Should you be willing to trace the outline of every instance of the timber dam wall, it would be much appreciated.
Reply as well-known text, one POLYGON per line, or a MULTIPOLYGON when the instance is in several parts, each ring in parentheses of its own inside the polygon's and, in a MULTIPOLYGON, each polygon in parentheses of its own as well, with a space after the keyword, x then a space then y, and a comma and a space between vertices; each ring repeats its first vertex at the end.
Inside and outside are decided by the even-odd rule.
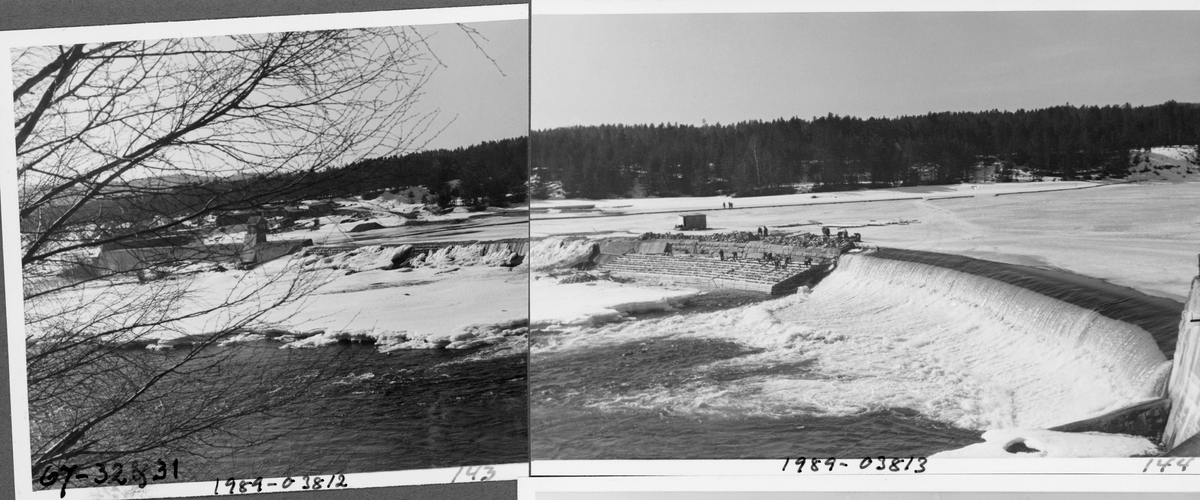
POLYGON ((760 241, 737 242, 733 241, 704 241, 696 239, 651 238, 635 240, 605 240, 595 245, 591 261, 602 269, 620 277, 637 277, 666 279, 677 282, 747 290, 777 295, 795 292, 798 287, 810 284, 819 279, 836 265, 836 260, 846 247, 845 242, 833 243, 829 246, 806 246, 777 244, 760 241))

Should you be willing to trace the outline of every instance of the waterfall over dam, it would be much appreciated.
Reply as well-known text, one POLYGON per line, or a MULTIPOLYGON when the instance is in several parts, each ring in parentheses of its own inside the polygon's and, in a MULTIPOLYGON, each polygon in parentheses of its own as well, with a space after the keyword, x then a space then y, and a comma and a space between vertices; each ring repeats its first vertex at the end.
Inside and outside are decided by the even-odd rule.
POLYGON ((991 261, 956 255, 892 248, 880 248, 870 254, 875 257, 923 263, 997 280, 1095 311, 1104 316, 1136 325, 1150 333, 1164 354, 1170 358, 1174 353, 1179 332, 1178 318, 1185 304, 1172 299, 1147 295, 1131 288, 1114 284, 1104 280, 1062 271, 991 261))
MULTIPOLYGON (((872 332, 899 339, 880 354, 864 354, 863 364, 878 356, 908 356, 920 366, 936 365, 963 376, 976 393, 957 423, 975 428, 1047 427, 1099 415, 1136 403, 1163 396, 1171 364, 1148 332, 1138 326, 998 280, 922 263, 878 258, 868 255, 843 255, 836 270, 796 307, 779 310, 779 319, 841 332, 872 332)), ((950 418, 956 412, 934 411, 950 418)))
MULTIPOLYGON (((696 310, 587 327, 540 351, 541 359, 574 359, 602 346, 720 345, 732 350, 713 360, 709 348, 672 352, 684 357, 667 368, 649 363, 648 387, 615 395, 603 382, 567 398, 615 411, 656 411, 670 407, 672 414, 706 418, 829 419, 871 426, 870 435, 896 436, 895 419, 916 418, 966 430, 1050 428, 1104 415, 1162 397, 1171 364, 1145 329, 1045 295, 990 278, 916 262, 879 258, 870 253, 841 255, 835 269, 812 289, 748 305, 711 310, 696 310)), ((572 361, 567 365, 599 380, 626 380, 628 372, 598 373, 602 368, 580 368, 572 361)), ((830 424, 829 440, 842 435, 839 425, 830 424)))

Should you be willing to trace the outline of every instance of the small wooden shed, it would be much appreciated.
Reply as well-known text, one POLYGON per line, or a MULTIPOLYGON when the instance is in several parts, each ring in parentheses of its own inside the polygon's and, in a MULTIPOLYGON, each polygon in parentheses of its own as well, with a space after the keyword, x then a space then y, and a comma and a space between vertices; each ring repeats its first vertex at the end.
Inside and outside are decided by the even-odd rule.
POLYGON ((677 227, 684 230, 692 230, 705 229, 707 228, 706 221, 706 214, 683 214, 679 216, 680 218, 680 223, 677 227))

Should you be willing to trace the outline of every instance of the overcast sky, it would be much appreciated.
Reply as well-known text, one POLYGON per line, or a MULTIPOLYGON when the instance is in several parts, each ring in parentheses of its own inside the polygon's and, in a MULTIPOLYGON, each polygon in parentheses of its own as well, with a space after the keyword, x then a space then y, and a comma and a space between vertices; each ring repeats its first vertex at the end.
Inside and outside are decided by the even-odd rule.
MULTIPOLYGON (((528 20, 469 22, 465 26, 477 32, 473 37, 456 24, 419 25, 414 28, 440 62, 406 116, 421 117, 437 113, 427 130, 416 119, 398 123, 392 120, 403 106, 403 99, 391 88, 368 87, 363 96, 382 99, 398 105, 366 125, 368 138, 332 163, 348 162, 358 157, 410 152, 409 148, 437 149, 468 146, 481 142, 522 136, 528 134, 528 20), (374 127, 393 127, 372 136, 374 127), (396 142, 406 150, 393 151, 396 142)), ((166 149, 155 162, 149 162, 125 174, 127 178, 163 175, 187 168, 197 172, 229 172, 241 169, 309 168, 310 162, 329 161, 307 147, 321 148, 318 139, 328 139, 333 147, 341 147, 336 136, 325 135, 280 142, 275 134, 298 138, 311 131, 273 130, 280 124, 267 121, 238 126, 219 122, 213 130, 199 129, 187 137, 193 140, 207 137, 205 133, 236 134, 238 154, 229 155, 224 148, 166 149)), ((122 125, 91 131, 88 137, 114 149, 106 154, 121 154, 122 147, 131 150, 150 141, 143 134, 155 136, 171 128, 172 100, 184 94, 156 95, 163 90, 153 85, 160 81, 171 93, 187 90, 167 75, 166 65, 184 66, 192 60, 187 56, 177 56, 150 71, 154 75, 144 92, 124 96, 117 106, 130 106, 145 111, 159 104, 167 105, 150 120, 128 120, 122 125)), ((22 47, 12 50, 22 70, 36 71, 43 57, 55 58, 57 46, 36 47, 28 55, 22 47)), ((64 114, 54 116, 65 126, 81 128, 86 115, 79 112, 92 104, 86 101, 67 101, 62 104, 64 114)), ((69 160, 56 165, 59 169, 91 169, 85 155, 104 156, 80 144, 69 160)), ((301 99, 301 90, 279 87, 254 95, 251 99, 301 99)), ((223 35, 206 39, 218 49, 234 48, 234 41, 223 35)), ((425 56, 405 71, 415 73, 429 70, 435 63, 425 56)), ((368 110, 331 110, 348 117, 367 119, 368 110)), ((114 75, 123 75, 132 65, 117 63, 106 67, 114 75)), ((367 38, 365 43, 399 43, 391 37, 367 38)), ((359 46, 362 58, 384 46, 359 46)), ((58 133, 52 124, 40 133, 53 135, 58 133)), ((296 123, 303 123, 303 115, 295 114, 296 123)), ((221 135, 228 146, 232 136, 221 135)), ((333 123, 316 123, 317 129, 333 123)))
POLYGON ((528 133, 529 60, 528 43, 528 20, 469 23, 488 40, 478 40, 486 55, 477 49, 471 39, 455 25, 417 27, 421 33, 431 37, 429 44, 437 56, 447 67, 440 68, 426 89, 426 96, 422 99, 423 109, 441 109, 441 124, 458 117, 439 137, 429 144, 429 148, 451 148, 470 145, 483 141, 523 136, 528 133), (507 77, 500 73, 487 56, 492 57, 507 77))
POLYGON ((1035 108, 1061 104, 1156 104, 1171 100, 1200 103, 1200 12, 807 13, 769 14, 535 15, 532 23, 532 128, 611 123, 729 123, 743 120, 822 116, 828 113, 859 116, 892 116, 940 111, 1035 108))

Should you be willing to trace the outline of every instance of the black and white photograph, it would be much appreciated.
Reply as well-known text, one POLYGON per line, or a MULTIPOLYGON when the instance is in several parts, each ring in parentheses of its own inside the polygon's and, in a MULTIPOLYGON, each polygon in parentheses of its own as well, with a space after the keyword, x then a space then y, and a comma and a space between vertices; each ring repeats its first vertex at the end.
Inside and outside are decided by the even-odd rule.
POLYGON ((17 490, 59 495, 92 488, 138 489, 165 483, 200 483, 210 495, 367 487, 355 474, 440 470, 432 480, 369 476, 370 485, 509 480, 527 473, 528 207, 527 203, 528 51, 527 4, 217 23, 146 25, 3 34, 10 65, 14 157, 4 160, 4 231, 10 344, 23 352, 12 365, 17 490))
POLYGON ((11 439, 0 443, 15 499, 216 498, 268 494, 281 498, 756 499, 825 498, 956 499, 1185 498, 1200 487, 1200 266, 1200 7, 1193 0, 956 2, 941 0, 390 0, 243 2, 233 0, 12 0, 0 9, 0 88, 13 97, 0 104, 0 166, 0 247, 7 383, 11 439))
POLYGON ((532 15, 530 408, 533 475, 581 474, 613 462, 605 473, 649 474, 650 461, 683 461, 670 474, 694 474, 702 460, 779 460, 776 471, 861 470, 921 474, 958 459, 1127 458, 1127 473, 1163 468, 1183 473, 1200 450, 1197 377, 1200 324, 1200 211, 1200 13, 1193 11, 883 12, 583 12, 535 7, 532 15))

